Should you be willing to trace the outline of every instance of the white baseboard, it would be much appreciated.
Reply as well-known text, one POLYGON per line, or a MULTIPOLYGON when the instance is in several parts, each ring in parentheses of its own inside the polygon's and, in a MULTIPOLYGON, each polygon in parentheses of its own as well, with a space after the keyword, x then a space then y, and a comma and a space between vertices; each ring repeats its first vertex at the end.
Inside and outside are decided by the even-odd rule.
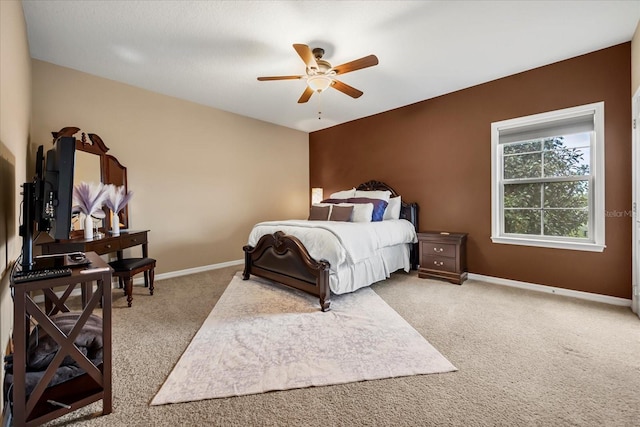
MULTIPOLYGON (((500 285, 566 296, 592 301, 605 303, 619 306, 632 307, 632 300, 628 299, 567 289, 501 278, 472 273, 468 273, 468 278, 472 280, 476 280, 500 285)), ((175 271, 155 275, 155 280, 160 280, 173 278, 227 267, 244 264, 244 259, 225 262, 175 271)), ((144 284, 144 276, 134 279, 134 284, 144 284)), ((71 295, 80 295, 80 289, 76 289, 71 295)), ((117 287, 117 281, 112 285, 117 287)), ((42 298, 37 296, 36 301, 42 298)))
MULTIPOLYGON (((166 279, 188 275, 206 271, 214 270, 236 265, 243 265, 245 260, 241 259, 222 263, 214 264, 188 269, 181 270, 155 275, 154 282, 158 280, 166 279)), ((144 284, 144 275, 142 275, 134 279, 134 284, 144 284)), ((40 303, 44 301, 43 295, 36 295, 33 302, 40 303)), ((70 295, 74 296, 81 295, 81 289, 78 287, 72 291, 70 295)), ((112 288, 116 288, 119 285, 115 279, 112 283, 112 288)), ((56 293, 60 297, 64 292, 60 291, 56 293)))
MULTIPOLYGON (((543 285, 495 277, 469 273, 467 278, 475 280, 487 282, 495 284, 560 295, 620 306, 631 307, 632 300, 616 297, 566 289, 543 285)), ((172 278, 237 265, 244 265, 244 259, 209 265, 195 268, 160 274, 155 276, 157 280, 172 278)), ((142 277, 133 281, 139 284, 144 282, 142 277)))
MULTIPOLYGON (((155 280, 160 280, 178 277, 202 272, 219 269, 231 266, 240 265, 244 265, 244 259, 239 259, 241 260, 237 260, 214 264, 204 266, 181 270, 159 274, 155 275, 155 280)), ((140 284, 144 283, 144 277, 140 276, 139 278, 134 279, 134 284, 140 284)))
MULTIPOLYGON (((468 277, 470 279, 535 291, 549 293, 609 304, 620 306, 631 307, 633 300, 610 296, 567 289, 507 279, 481 275, 469 272, 468 277)), ((156 280, 167 279, 196 273, 223 268, 236 265, 244 265, 244 259, 215 264, 160 274, 155 276, 156 280)), ((134 283, 139 284, 145 283, 143 277, 134 280, 134 283)))
POLYGON ((518 281, 514 280, 469 273, 468 276, 469 279, 481 281, 496 284, 541 292, 573 297, 586 300, 605 303, 620 306, 631 307, 632 300, 628 299, 598 294, 560 288, 550 286, 518 281))

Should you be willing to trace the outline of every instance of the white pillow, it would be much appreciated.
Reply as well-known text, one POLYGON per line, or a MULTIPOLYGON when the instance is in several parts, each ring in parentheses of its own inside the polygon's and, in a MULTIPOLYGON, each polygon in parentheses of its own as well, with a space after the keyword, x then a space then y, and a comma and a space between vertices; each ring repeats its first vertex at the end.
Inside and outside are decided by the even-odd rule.
POLYGON ((396 197, 390 198, 387 206, 384 213, 383 220, 394 219, 399 219, 400 217, 401 208, 402 204, 401 199, 401 195, 396 197))
POLYGON ((346 199, 354 197, 356 192, 355 187, 349 190, 340 191, 333 193, 328 197, 331 199, 346 199))
POLYGON ((353 211, 351 217, 351 222, 371 222, 373 213, 374 205, 371 203, 358 204, 346 203, 340 203, 336 206, 353 206, 353 211))
POLYGON ((379 199, 388 202, 391 196, 391 192, 387 190, 383 191, 373 190, 375 191, 368 191, 356 190, 354 197, 362 197, 366 198, 379 199))

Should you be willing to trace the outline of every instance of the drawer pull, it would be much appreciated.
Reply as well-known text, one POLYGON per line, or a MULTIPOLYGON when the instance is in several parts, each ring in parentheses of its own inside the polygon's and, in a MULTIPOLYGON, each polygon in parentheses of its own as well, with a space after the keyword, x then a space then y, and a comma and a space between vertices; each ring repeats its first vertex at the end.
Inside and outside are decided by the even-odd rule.
POLYGON ((442 261, 434 261, 434 265, 439 266, 443 266, 444 264, 444 262, 442 261))
POLYGON ((111 246, 112 245, 108 244, 104 246, 108 249, 112 248, 111 247, 111 246))
POLYGON ((131 239, 131 241, 135 243, 136 241, 137 243, 137 239, 135 238, 131 239))
POLYGON ((439 253, 443 252, 445 250, 442 247, 438 248, 435 247, 433 248, 434 252, 439 253))

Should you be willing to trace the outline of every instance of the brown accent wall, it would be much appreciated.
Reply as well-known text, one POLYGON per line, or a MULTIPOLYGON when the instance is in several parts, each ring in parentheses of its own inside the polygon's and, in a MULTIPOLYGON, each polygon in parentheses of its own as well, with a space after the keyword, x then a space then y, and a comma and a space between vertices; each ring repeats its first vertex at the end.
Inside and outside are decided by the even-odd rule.
POLYGON ((459 231, 468 232, 468 268, 472 273, 631 299, 631 137, 631 42, 609 48, 483 84, 310 134, 310 186, 324 188, 326 194, 372 179, 384 181, 398 191, 405 200, 420 203, 420 229, 459 231), (605 101, 606 235, 606 249, 600 253, 498 244, 491 243, 491 122, 591 103, 605 101))

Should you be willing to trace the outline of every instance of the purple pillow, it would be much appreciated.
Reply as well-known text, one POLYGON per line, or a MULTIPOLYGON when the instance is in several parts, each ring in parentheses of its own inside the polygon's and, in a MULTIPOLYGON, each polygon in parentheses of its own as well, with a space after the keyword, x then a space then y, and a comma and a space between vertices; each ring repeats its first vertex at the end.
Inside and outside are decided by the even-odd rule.
POLYGON ((320 202, 320 203, 324 204, 325 203, 337 204, 342 203, 347 203, 347 200, 349 199, 342 199, 328 198, 330 199, 325 199, 320 202))
POLYGON ((355 198, 342 199, 325 199, 320 203, 331 203, 335 204, 340 203, 345 203, 362 204, 371 203, 374 207, 372 217, 372 221, 383 221, 384 213, 389 202, 379 199, 360 197, 355 198))

